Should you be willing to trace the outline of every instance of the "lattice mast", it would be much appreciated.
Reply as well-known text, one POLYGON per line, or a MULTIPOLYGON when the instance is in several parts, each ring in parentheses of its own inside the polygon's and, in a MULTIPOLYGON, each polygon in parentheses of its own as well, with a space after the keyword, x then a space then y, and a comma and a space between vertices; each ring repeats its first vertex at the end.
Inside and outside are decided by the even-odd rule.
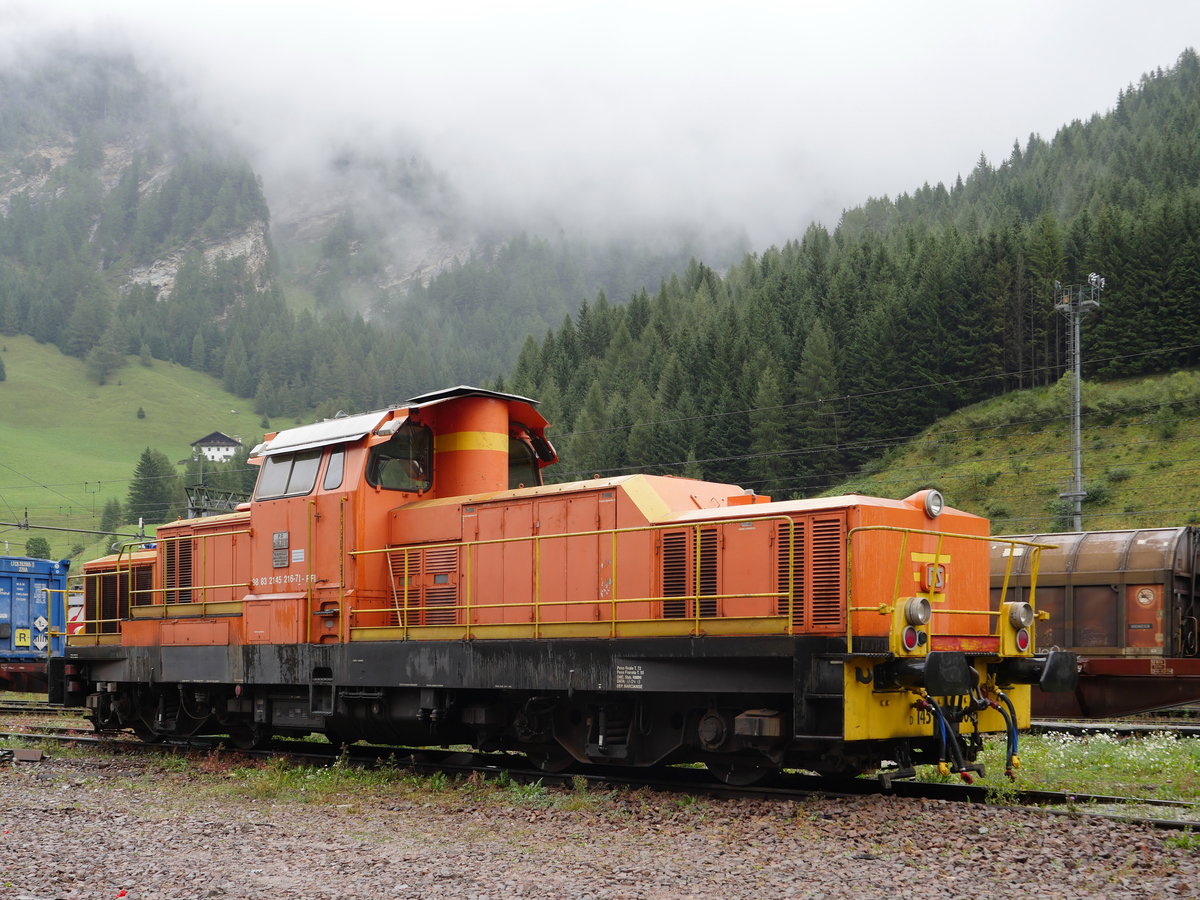
POLYGON ((1060 498, 1073 502, 1072 530, 1078 532, 1082 530, 1082 503, 1087 494, 1084 484, 1082 469, 1081 419, 1081 373, 1082 363, 1081 340, 1081 323, 1084 316, 1100 307, 1099 297, 1105 286, 1105 279, 1094 273, 1090 273, 1087 284, 1065 285, 1055 281, 1055 309, 1064 315, 1068 322, 1068 364, 1072 373, 1072 458, 1073 468, 1071 488, 1059 494, 1060 498))

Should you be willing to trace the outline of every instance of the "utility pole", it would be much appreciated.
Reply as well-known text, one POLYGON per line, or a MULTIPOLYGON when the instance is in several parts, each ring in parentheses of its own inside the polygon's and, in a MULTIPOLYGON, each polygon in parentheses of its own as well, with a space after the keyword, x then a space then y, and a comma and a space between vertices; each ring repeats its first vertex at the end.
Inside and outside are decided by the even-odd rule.
POLYGON ((1084 487, 1082 469, 1081 424, 1081 321, 1085 315, 1099 308, 1099 297, 1105 286, 1105 279, 1094 273, 1090 273, 1087 284, 1063 286, 1059 281, 1055 282, 1055 308, 1068 319, 1068 363, 1072 371, 1072 442, 1073 476, 1071 488, 1059 494, 1060 499, 1073 501, 1073 531, 1078 532, 1082 530, 1082 502, 1087 493, 1084 487))

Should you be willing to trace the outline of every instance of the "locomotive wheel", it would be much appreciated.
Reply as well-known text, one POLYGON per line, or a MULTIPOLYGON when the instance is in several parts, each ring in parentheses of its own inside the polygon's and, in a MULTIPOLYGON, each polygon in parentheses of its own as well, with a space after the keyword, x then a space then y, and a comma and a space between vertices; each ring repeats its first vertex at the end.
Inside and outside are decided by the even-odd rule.
POLYGON ((156 732, 148 725, 140 718, 135 720, 130 724, 135 734, 142 742, 150 744, 158 743, 163 740, 164 736, 156 732))
POLYGON ((780 771, 778 767, 768 764, 762 765, 743 761, 717 762, 710 761, 705 764, 709 772, 720 781, 730 786, 752 786, 764 783, 775 777, 780 771))
POLYGON ((576 761, 565 749, 558 745, 547 746, 527 751, 526 755, 534 767, 548 774, 558 774, 566 771, 572 767, 576 761))
POLYGON ((230 725, 229 730, 231 742, 236 749, 247 751, 261 749, 268 745, 272 737, 270 729, 261 723, 239 722, 230 725))
POLYGON ((323 733, 329 743, 340 750, 342 747, 352 745, 357 742, 358 738, 350 734, 345 734, 336 730, 326 729, 323 733))

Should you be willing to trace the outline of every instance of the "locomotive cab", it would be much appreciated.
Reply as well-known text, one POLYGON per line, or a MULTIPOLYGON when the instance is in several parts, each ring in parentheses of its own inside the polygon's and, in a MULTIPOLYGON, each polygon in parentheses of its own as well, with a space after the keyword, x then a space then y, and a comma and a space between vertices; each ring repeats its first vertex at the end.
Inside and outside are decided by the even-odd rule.
MULTIPOLYGON (((268 435, 251 453, 250 462, 261 466, 249 514, 251 576, 246 597, 248 642, 334 643, 348 641, 352 610, 384 609, 392 590, 385 587, 394 577, 384 556, 370 552, 370 542, 388 530, 390 517, 409 505, 442 497, 494 493, 514 487, 541 486, 541 469, 557 459, 544 433, 547 424, 527 398, 463 386, 414 398, 404 407, 337 418, 268 435)), ((357 613, 366 623, 369 613, 357 613)))

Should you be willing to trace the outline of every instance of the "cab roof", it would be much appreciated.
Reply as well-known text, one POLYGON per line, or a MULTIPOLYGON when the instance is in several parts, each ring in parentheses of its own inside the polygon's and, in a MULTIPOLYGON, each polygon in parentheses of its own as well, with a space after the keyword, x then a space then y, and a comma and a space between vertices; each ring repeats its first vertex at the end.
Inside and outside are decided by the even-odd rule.
POLYGON ((294 452, 357 440, 369 433, 394 416, 397 410, 387 409, 356 415, 339 417, 282 431, 270 437, 252 450, 251 457, 270 456, 286 452, 294 452))
POLYGON ((538 401, 521 396, 464 385, 454 387, 426 393, 409 399, 405 407, 396 407, 355 415, 343 415, 320 422, 284 430, 268 437, 251 451, 250 458, 255 459, 286 453, 290 453, 358 440, 398 416, 415 415, 419 409, 469 397, 486 397, 529 406, 528 412, 534 419, 523 424, 538 429, 548 424, 538 416, 535 409, 538 401))

